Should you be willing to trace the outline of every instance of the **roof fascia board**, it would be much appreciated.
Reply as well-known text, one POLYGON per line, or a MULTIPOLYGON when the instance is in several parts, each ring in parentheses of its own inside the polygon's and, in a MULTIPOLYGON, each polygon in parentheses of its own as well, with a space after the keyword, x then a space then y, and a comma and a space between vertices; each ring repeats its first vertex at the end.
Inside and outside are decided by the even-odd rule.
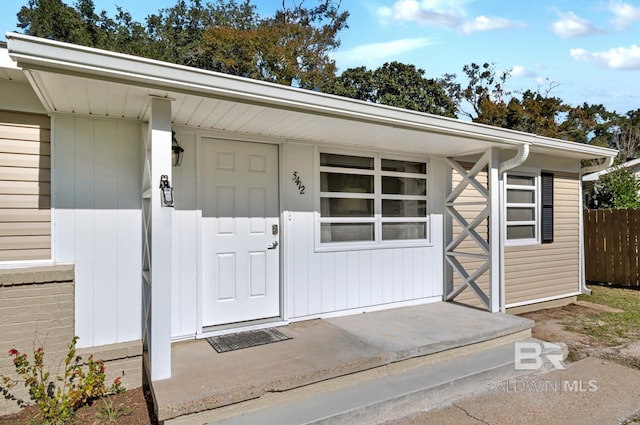
POLYGON ((201 96, 205 95, 238 101, 367 122, 384 124, 389 126, 426 131, 447 135, 454 135, 492 143, 505 147, 526 144, 586 155, 590 157, 605 157, 617 155, 615 150, 536 136, 532 134, 494 127, 392 107, 295 88, 204 70, 108 51, 49 40, 16 33, 7 33, 9 53, 19 66, 53 72, 65 72, 73 75, 105 79, 130 84, 134 83, 149 87, 201 96))

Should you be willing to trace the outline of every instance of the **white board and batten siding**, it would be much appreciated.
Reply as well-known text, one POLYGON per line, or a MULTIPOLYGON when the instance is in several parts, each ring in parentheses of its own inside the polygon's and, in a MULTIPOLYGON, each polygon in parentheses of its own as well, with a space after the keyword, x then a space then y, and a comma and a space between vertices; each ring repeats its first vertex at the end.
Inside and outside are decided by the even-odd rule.
MULTIPOLYGON (((444 162, 438 159, 428 160, 428 190, 434 196, 429 198, 431 245, 418 247, 316 252, 314 240, 315 186, 320 177, 314 165, 318 151, 312 143, 282 142, 278 145, 280 166, 281 258, 281 284, 284 319, 293 321, 344 313, 348 311, 364 311, 405 303, 417 303, 442 300, 443 276, 442 217, 444 162), (298 171, 306 190, 302 196, 292 177, 294 171, 298 171)), ((222 139, 237 139, 237 135, 226 136, 219 132, 212 133, 176 126, 176 137, 185 149, 182 165, 173 169, 176 207, 173 221, 172 308, 172 338, 176 340, 192 338, 203 329, 199 313, 201 298, 199 287, 201 261, 208 261, 199 257, 201 207, 198 200, 201 172, 196 170, 202 141, 210 137, 222 139)), ((247 141, 262 142, 253 138, 247 141)))
POLYGON ((52 259, 51 242, 51 201, 50 118, 45 115, 0 111, 0 262, 17 262, 47 260, 52 259))
MULTIPOLYGON (((319 172, 315 166, 318 152, 314 145, 290 142, 284 145, 284 162, 281 168, 283 200, 284 271, 286 314, 292 320, 316 317, 349 310, 362 311, 396 303, 417 302, 421 300, 442 300, 442 214, 430 214, 430 246, 352 250, 338 250, 319 253, 315 248, 314 233, 316 208, 315 185, 319 180, 319 172), (296 170, 305 189, 302 194, 292 175, 296 170)), ((429 201, 436 205, 429 205, 429 211, 441 211, 442 163, 438 160, 431 160, 429 164, 428 185, 429 201)))
POLYGON ((141 339, 141 192, 142 132, 140 123, 134 121, 53 115, 54 152, 53 193, 55 262, 75 264, 75 332, 80 338, 78 347, 89 347, 141 339))
POLYGON ((176 128, 176 136, 184 150, 182 165, 172 169, 175 205, 173 218, 172 251, 171 335, 175 339, 194 338, 198 324, 198 293, 199 259, 198 255, 199 225, 199 218, 201 214, 198 210, 198 186, 196 161, 199 145, 196 143, 198 136, 194 130, 176 128))

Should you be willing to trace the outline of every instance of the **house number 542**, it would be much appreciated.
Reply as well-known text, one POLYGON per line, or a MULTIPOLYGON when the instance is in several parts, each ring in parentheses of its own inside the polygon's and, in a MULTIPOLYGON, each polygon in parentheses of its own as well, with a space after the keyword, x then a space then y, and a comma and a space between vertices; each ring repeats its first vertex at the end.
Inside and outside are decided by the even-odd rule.
POLYGON ((302 183, 299 175, 297 171, 294 171, 292 181, 294 181, 295 185, 296 185, 300 195, 306 194, 305 193, 305 187, 302 183))

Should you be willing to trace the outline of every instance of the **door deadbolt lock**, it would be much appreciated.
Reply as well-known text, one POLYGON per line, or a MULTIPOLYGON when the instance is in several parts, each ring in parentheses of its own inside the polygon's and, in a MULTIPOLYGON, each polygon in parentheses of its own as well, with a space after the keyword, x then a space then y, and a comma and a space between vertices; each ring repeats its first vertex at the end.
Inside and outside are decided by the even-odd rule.
POLYGON ((272 225, 272 235, 278 235, 278 226, 279 225, 276 224, 272 225))

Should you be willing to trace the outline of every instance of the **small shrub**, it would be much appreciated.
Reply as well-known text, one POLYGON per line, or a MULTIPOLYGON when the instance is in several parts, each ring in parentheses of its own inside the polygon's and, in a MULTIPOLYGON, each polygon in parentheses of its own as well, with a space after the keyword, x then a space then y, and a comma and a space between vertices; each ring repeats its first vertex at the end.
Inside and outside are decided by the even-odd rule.
POLYGON ((81 357, 77 356, 75 347, 79 337, 75 336, 68 345, 68 352, 64 361, 64 375, 52 377, 49 371, 44 370, 44 359, 45 353, 43 347, 38 347, 34 352, 32 363, 26 353, 22 353, 14 348, 9 351, 9 355, 13 357, 13 365, 21 380, 17 381, 7 377, 3 377, 3 381, 7 388, 13 388, 22 381, 32 399, 38 407, 44 420, 43 424, 63 424, 69 422, 73 417, 76 410, 90 401, 106 395, 123 391, 119 376, 108 388, 105 384, 105 368, 103 360, 94 360, 93 355, 89 356, 86 363, 87 371, 82 368, 81 357))
POLYGON ((624 209, 640 207, 640 183, 629 169, 619 167, 609 173, 601 175, 592 188, 590 199, 587 206, 592 209, 605 208, 622 208, 624 209))

